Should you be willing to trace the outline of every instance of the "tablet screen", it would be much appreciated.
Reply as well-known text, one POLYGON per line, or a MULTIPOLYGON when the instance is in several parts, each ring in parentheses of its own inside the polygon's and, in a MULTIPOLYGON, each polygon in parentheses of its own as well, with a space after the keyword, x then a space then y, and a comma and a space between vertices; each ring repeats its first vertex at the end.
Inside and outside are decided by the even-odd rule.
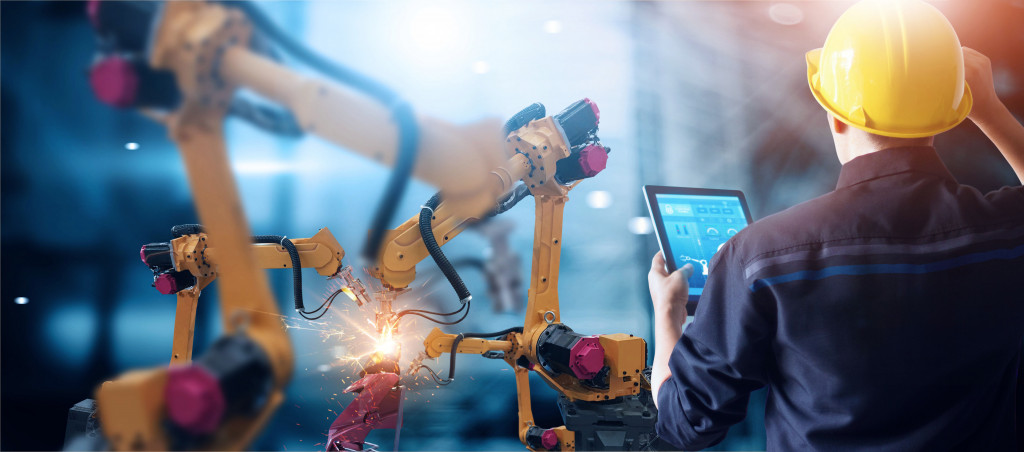
POLYGON ((688 263, 692 264, 695 270, 693 275, 689 280, 689 295, 698 297, 702 292, 708 277, 708 266, 713 256, 724 244, 730 238, 748 224, 748 216, 739 196, 725 196, 690 194, 656 193, 655 197, 663 225, 659 225, 659 232, 664 231, 663 241, 670 248, 664 252, 670 254, 674 264, 670 268, 677 269, 688 263))

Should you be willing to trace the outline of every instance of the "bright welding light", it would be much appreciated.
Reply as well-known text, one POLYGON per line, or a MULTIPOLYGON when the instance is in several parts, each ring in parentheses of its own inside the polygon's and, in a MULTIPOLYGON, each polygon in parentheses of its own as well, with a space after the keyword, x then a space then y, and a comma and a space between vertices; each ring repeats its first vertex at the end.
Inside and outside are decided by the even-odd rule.
POLYGON ((395 336, 394 326, 389 324, 390 325, 383 325, 380 331, 380 335, 376 340, 375 352, 384 356, 397 357, 400 351, 400 344, 395 336))
POLYGON ((139 149, 139 144, 135 142, 127 142, 124 147, 128 150, 133 151, 139 149))
POLYGON ((15 303, 21 305, 28 304, 29 300, 28 298, 24 297, 16 297, 14 300, 15 303))
POLYGON ((357 297, 355 293, 352 290, 352 289, 346 286, 341 289, 343 293, 344 293, 353 301, 357 301, 357 297))
POLYGON ((383 339, 378 342, 375 351, 384 355, 391 356, 396 355, 399 349, 399 346, 398 342, 392 339, 383 339))

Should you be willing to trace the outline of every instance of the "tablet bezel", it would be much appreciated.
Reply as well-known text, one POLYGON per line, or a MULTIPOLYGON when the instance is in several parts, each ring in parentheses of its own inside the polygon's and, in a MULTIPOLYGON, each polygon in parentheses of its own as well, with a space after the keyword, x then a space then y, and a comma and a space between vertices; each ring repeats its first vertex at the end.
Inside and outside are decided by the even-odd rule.
MULTIPOLYGON (((668 244, 664 223, 660 210, 657 205, 657 195, 662 194, 677 195, 732 196, 738 198, 742 210, 747 221, 747 226, 753 223, 752 217, 744 195, 740 190, 717 189, 703 188, 644 185, 643 190, 649 212, 660 249, 665 257, 666 270, 670 273, 676 270, 668 244)), ((688 311, 692 316, 700 295, 688 295, 688 311)))

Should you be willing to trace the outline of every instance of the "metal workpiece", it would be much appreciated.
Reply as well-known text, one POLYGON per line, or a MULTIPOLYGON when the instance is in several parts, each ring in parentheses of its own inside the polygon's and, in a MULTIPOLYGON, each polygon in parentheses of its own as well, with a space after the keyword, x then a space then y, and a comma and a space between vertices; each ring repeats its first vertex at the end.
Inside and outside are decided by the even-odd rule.
POLYGON ((356 393, 356 399, 349 403, 330 426, 326 447, 326 451, 365 450, 377 450, 376 445, 365 441, 367 435, 374 429, 396 429, 395 449, 398 445, 398 432, 401 428, 402 420, 403 388, 398 374, 391 372, 381 372, 367 374, 344 390, 345 393, 356 393))

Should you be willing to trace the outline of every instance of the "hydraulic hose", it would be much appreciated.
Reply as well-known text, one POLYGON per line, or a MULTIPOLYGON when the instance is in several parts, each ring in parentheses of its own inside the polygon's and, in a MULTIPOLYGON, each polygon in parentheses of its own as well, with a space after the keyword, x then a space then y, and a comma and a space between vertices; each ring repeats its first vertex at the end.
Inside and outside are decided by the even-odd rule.
POLYGON ((435 239, 431 222, 433 217, 434 210, 438 207, 441 201, 439 192, 431 197, 425 205, 421 207, 419 218, 419 230, 425 246, 427 250, 441 271, 449 281, 459 298, 461 303, 466 303, 470 301, 472 297, 470 292, 452 264, 448 260, 435 239))

